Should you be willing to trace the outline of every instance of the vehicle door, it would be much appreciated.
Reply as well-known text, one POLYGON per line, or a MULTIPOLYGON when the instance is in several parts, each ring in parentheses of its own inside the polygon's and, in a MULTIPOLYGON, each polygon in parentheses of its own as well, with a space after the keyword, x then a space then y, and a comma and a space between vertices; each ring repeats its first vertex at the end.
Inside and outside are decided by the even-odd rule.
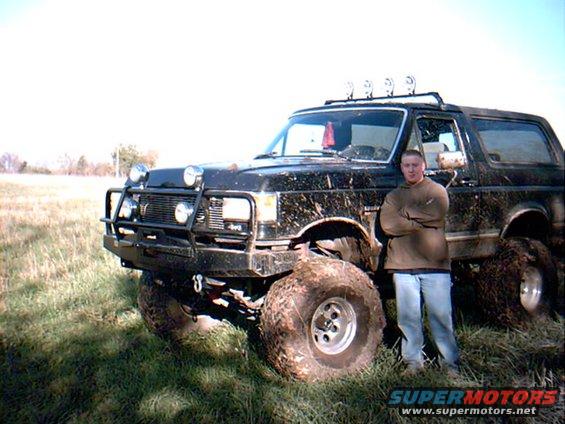
POLYGON ((478 211, 479 197, 476 192, 477 178, 475 166, 472 159, 464 126, 462 115, 456 112, 416 111, 414 116, 412 130, 408 147, 422 152, 426 162, 426 169, 425 174, 437 182, 448 187, 450 206, 446 221, 446 234, 452 259, 470 258, 478 244, 479 215, 478 211), (454 171, 438 169, 438 154, 444 152, 457 152, 462 152, 466 158, 466 165, 454 171))
POLYGON ((558 235, 563 228, 563 184, 564 180, 563 151, 551 128, 541 120, 518 115, 503 116, 475 114, 470 116, 475 133, 470 134, 473 145, 478 147, 485 159, 476 161, 481 189, 481 220, 479 230, 481 234, 481 243, 477 255, 486 256, 494 254, 500 236, 508 237, 524 235, 542 240, 553 231, 558 235), (548 223, 552 224, 553 228, 547 228, 548 223))

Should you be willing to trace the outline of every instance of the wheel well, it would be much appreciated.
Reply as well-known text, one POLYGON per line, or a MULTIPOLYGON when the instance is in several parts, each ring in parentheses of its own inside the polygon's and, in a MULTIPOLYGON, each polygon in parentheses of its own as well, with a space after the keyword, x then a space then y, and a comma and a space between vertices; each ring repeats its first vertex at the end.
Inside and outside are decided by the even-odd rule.
POLYGON ((528 237, 542 241, 546 241, 550 229, 550 225, 547 218, 543 213, 535 211, 527 211, 514 218, 507 226, 503 232, 502 237, 506 239, 512 237, 528 237))
POLYGON ((371 246, 366 234, 360 229, 349 223, 331 221, 333 222, 325 222, 310 228, 302 234, 301 239, 295 244, 303 244, 307 248, 320 250, 324 254, 332 253, 336 256, 343 260, 354 264, 363 269, 368 269, 373 268, 371 261, 371 246))

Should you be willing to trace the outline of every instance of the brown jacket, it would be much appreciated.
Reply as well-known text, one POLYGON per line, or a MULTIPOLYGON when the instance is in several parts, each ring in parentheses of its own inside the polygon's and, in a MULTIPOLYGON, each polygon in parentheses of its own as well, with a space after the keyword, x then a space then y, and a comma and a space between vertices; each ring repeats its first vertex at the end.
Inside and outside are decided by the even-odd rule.
POLYGON ((388 193, 381 208, 380 219, 381 226, 386 234, 391 237, 389 241, 385 269, 392 270, 450 270, 450 262, 447 244, 445 237, 445 218, 449 204, 447 192, 443 186, 425 177, 421 182, 413 186, 403 184, 394 190, 388 193))

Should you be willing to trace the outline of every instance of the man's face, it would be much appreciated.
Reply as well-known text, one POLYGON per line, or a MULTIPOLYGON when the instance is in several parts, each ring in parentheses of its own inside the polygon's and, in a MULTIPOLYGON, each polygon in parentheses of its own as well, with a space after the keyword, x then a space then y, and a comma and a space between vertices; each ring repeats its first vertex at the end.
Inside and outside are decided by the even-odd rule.
POLYGON ((412 185, 419 183, 424 177, 425 164, 423 160, 417 156, 408 155, 401 158, 401 170, 407 184, 412 185))

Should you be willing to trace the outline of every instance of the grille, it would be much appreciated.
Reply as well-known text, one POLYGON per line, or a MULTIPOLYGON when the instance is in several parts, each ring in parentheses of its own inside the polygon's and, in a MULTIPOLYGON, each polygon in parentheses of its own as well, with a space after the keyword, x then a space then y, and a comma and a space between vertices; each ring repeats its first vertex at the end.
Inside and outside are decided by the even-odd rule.
MULTIPOLYGON (((180 196, 175 195, 147 194, 145 193, 140 195, 141 222, 149 222, 174 225, 179 225, 174 216, 175 207, 179 202, 184 202, 192 206, 194 206, 196 199, 196 195, 180 196)), ((200 207, 196 216, 196 221, 202 220, 203 222, 204 212, 200 207)))
POLYGON ((205 213, 203 208, 201 207, 199 207, 195 218, 195 223, 202 224, 206 223, 205 222, 205 213))
POLYGON ((217 198, 210 198, 208 212, 209 210, 208 221, 208 227, 211 229, 220 230, 224 230, 224 222, 222 214, 223 203, 223 199, 217 198))

